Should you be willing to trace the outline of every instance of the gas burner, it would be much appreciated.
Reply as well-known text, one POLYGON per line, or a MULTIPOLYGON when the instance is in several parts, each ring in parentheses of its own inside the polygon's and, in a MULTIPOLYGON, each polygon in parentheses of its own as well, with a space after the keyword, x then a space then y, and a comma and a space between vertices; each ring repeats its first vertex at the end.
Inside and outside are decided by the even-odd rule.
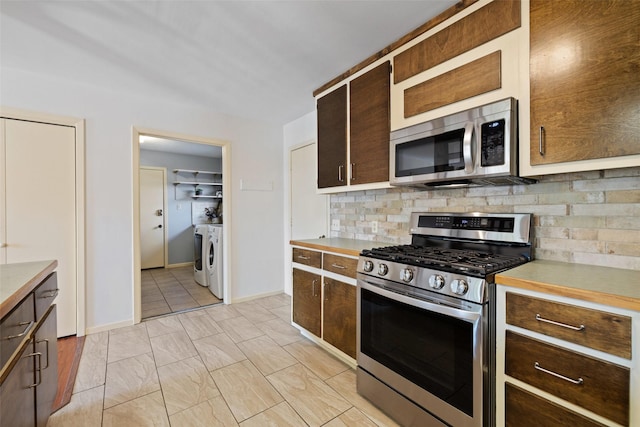
POLYGON ((400 245, 377 248, 363 251, 363 256, 428 268, 437 268, 453 272, 459 272, 481 277, 490 274, 518 265, 528 261, 527 256, 504 255, 474 250, 430 247, 422 247, 415 245, 400 245))

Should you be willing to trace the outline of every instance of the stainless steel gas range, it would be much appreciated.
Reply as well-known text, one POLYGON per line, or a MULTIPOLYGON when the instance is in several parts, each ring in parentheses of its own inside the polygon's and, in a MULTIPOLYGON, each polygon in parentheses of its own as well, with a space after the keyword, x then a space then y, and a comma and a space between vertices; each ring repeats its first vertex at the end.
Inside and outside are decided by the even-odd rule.
POLYGON ((494 426, 495 419, 495 274, 530 261, 532 255, 531 214, 437 213, 413 213, 411 217, 412 244, 378 248, 361 252, 357 268, 358 300, 357 363, 357 390, 404 426, 443 426, 466 427, 494 426))

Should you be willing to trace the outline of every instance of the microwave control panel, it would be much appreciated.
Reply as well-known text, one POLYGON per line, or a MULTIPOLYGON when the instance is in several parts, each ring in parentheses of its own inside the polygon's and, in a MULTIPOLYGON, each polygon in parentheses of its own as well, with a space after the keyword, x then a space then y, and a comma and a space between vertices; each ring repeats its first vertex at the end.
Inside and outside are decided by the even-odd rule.
POLYGON ((481 126, 481 137, 480 141, 481 149, 481 166, 484 167, 505 165, 505 131, 506 133, 505 119, 498 120, 484 123, 481 126))

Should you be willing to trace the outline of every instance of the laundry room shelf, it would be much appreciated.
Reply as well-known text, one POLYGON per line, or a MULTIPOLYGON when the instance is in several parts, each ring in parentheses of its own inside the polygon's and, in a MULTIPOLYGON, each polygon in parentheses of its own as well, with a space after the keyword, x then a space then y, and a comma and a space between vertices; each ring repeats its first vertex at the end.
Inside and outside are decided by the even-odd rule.
POLYGON ((193 186, 194 190, 190 195, 193 199, 207 198, 210 199, 222 199, 222 196, 216 195, 223 185, 221 181, 223 173, 219 172, 199 170, 179 169, 174 169, 175 179, 173 183, 175 190, 175 194, 174 196, 177 201, 178 195, 177 187, 182 185, 193 186), (204 181, 199 181, 199 175, 207 175, 204 181), (199 187, 203 190, 200 194, 194 194, 199 187))

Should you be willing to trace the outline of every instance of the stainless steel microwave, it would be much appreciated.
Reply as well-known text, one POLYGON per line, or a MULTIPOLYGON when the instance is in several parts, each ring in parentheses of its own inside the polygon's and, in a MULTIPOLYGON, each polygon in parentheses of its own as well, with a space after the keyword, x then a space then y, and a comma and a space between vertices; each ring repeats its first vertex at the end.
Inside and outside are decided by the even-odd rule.
POLYGON ((397 186, 403 185, 424 188, 440 186, 464 186, 501 185, 531 183, 536 181, 518 177, 518 158, 517 101, 513 98, 507 98, 493 103, 481 106, 391 132, 390 141, 390 184, 397 186))

